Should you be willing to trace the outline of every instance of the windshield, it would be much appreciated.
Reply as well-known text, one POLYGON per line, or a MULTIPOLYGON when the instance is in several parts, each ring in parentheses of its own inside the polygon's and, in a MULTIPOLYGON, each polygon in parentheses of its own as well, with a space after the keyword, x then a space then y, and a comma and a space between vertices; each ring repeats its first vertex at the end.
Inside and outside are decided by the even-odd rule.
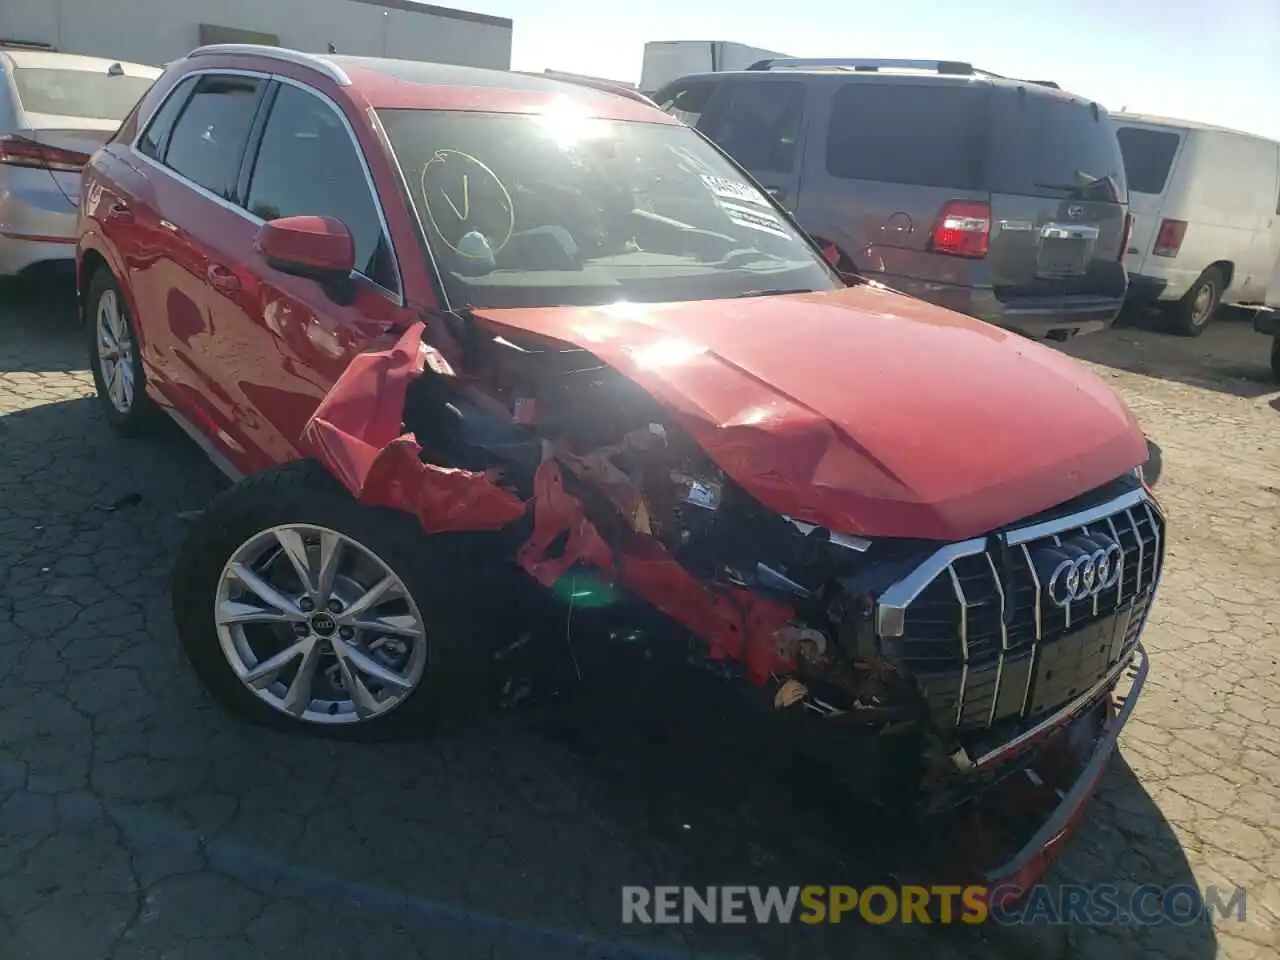
POLYGON ((13 69, 13 75, 19 100, 24 110, 33 113, 122 121, 137 102, 151 87, 154 79, 124 75, 111 76, 105 72, 24 67, 13 69))
POLYGON ((598 305, 620 301, 687 301, 786 291, 830 289, 840 284, 828 267, 764 195, 694 131, 684 126, 590 119, 574 114, 514 115, 383 109, 379 114, 396 153, 449 298, 457 306, 489 307, 598 305))

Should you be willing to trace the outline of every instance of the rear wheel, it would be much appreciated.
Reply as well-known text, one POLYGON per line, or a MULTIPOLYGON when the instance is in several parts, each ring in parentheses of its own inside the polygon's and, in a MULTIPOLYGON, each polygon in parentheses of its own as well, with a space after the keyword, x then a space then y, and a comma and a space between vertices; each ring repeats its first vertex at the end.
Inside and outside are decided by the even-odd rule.
POLYGON ((121 434, 133 435, 145 428, 155 411, 155 405, 145 393, 145 382, 134 322, 127 309, 124 298, 114 277, 107 269, 100 269, 92 276, 87 295, 87 330, 89 337, 90 366, 99 400, 108 423, 121 434))
POLYGON ((439 547, 443 539, 424 535, 412 518, 389 510, 362 507, 315 463, 298 461, 249 478, 219 496, 202 515, 182 548, 173 572, 172 595, 179 638, 198 675, 217 700, 247 720, 288 732, 341 739, 374 740, 420 735, 440 720, 477 705, 483 697, 482 672, 468 668, 471 656, 465 606, 445 584, 454 571, 439 547))
POLYGON ((1225 279, 1219 268, 1209 268, 1198 279, 1179 302, 1173 306, 1170 316, 1170 325, 1173 332, 1181 336, 1198 337, 1209 325, 1220 304, 1225 285, 1225 279))

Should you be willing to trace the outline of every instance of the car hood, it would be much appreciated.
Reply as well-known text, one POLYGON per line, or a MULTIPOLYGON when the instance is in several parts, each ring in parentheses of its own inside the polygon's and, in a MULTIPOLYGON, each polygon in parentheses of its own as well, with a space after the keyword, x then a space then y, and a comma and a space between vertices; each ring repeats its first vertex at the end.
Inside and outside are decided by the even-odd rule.
POLYGON ((771 510, 836 531, 866 536, 954 540, 979 535, 1055 506, 1124 474, 1147 459, 1143 433, 1116 394, 1080 363, 1012 333, 870 284, 828 292, 715 301, 476 311, 489 321, 584 348, 652 395, 730 477, 771 510))

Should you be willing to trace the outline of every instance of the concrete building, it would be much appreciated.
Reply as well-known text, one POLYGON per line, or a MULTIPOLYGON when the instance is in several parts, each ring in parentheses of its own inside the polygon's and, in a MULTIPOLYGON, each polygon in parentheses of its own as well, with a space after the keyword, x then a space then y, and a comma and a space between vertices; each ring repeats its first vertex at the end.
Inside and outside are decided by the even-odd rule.
POLYGON ((333 44, 338 53, 434 61, 502 69, 510 68, 512 20, 409 0, 0 0, 0 43, 36 44, 60 51, 158 65, 180 57, 202 44, 230 42, 264 43, 323 53, 333 44))

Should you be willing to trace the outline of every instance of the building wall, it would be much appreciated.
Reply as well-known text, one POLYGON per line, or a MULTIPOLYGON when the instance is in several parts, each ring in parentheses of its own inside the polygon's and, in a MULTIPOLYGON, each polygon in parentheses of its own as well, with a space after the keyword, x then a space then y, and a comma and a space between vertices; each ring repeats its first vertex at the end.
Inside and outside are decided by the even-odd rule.
POLYGON ((158 65, 179 58, 201 44, 200 24, 275 35, 282 46, 324 53, 331 41, 342 54, 381 56, 454 63, 501 69, 510 67, 511 21, 437 8, 407 0, 388 0, 385 6, 369 0, 0 0, 0 39, 43 42, 61 51, 158 65))

